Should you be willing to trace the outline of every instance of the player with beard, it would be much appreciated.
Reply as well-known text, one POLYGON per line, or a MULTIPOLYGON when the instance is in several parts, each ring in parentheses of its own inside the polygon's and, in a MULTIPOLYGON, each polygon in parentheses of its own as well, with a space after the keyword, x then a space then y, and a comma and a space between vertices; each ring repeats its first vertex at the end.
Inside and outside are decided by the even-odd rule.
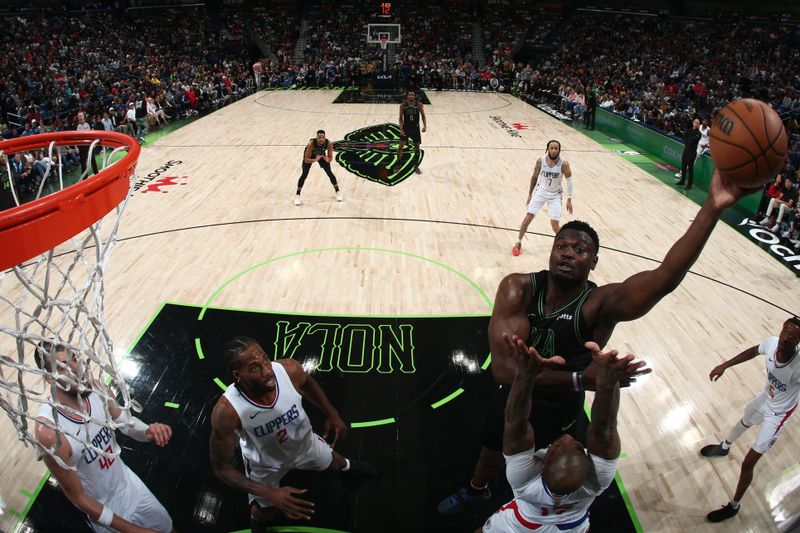
POLYGON ((332 450, 346 436, 346 425, 317 382, 293 359, 270 360, 257 342, 253 338, 237 336, 230 340, 224 347, 225 362, 235 381, 218 401, 212 413, 212 432, 210 442, 210 454, 212 467, 217 477, 230 486, 248 493, 251 505, 251 528, 254 533, 265 531, 265 525, 275 520, 278 510, 291 519, 310 519, 314 512, 314 503, 299 496, 307 491, 279 484, 282 478, 292 469, 320 471, 326 470, 346 472, 350 476, 377 477, 377 470, 367 463, 349 460, 332 450), (327 415, 322 438, 315 433, 301 402, 305 398, 327 415), (237 436, 245 465, 244 475, 234 465, 237 436), (325 441, 332 432, 333 438, 331 446, 325 441))
MULTIPOLYGON (((586 390, 595 390, 597 366, 592 363, 592 352, 584 345, 591 340, 601 348, 607 343, 618 323, 635 320, 645 315, 663 298, 677 288, 698 257, 724 210, 740 198, 761 188, 746 189, 724 181, 716 171, 711 180, 708 197, 684 235, 676 241, 657 268, 635 274, 624 281, 598 286, 588 279, 598 262, 599 236, 586 222, 572 221, 564 225, 555 237, 549 259, 549 269, 533 273, 510 274, 500 282, 488 331, 492 357, 491 368, 494 379, 500 385, 486 415, 481 453, 469 484, 438 504, 442 514, 457 513, 469 504, 488 500, 491 496, 488 485, 503 469, 502 442, 505 406, 516 369, 506 339, 516 335, 528 346, 534 347, 544 358, 559 356, 564 358, 565 364, 557 369, 546 369, 537 376, 533 396, 530 422, 537 437, 537 447, 546 447, 564 434, 569 434, 585 446, 588 422, 582 414, 586 390)), ((619 380, 621 387, 629 386, 640 372, 631 367, 628 376, 619 380)))
POLYGON ((34 356, 38 366, 52 374, 55 362, 57 379, 47 378, 48 383, 55 381, 59 434, 50 426, 54 425, 53 407, 42 403, 37 414, 36 437, 43 448, 50 450, 65 464, 75 470, 64 468, 48 453, 44 453, 44 463, 58 482, 65 496, 79 509, 86 514, 94 531, 99 532, 119 531, 125 533, 167 533, 174 530, 169 514, 136 474, 127 467, 120 457, 108 458, 82 444, 87 441, 110 452, 119 453, 119 448, 109 428, 96 422, 105 416, 106 408, 121 432, 140 442, 152 442, 159 446, 166 446, 173 434, 169 426, 157 423, 147 424, 125 412, 111 399, 105 407, 102 396, 93 390, 103 385, 82 376, 77 356, 64 346, 41 342, 34 356))

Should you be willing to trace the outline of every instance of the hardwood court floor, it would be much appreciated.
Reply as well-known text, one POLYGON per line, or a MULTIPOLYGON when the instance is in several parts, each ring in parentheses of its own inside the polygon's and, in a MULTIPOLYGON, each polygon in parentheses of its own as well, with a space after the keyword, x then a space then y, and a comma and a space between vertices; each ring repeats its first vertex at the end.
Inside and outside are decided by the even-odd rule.
MULTIPOLYGON (((602 249, 592 280, 602 285, 654 267, 690 223, 699 206, 576 131, 508 95, 429 92, 428 132, 423 135, 424 171, 391 188, 358 178, 334 164, 346 200, 337 204, 327 178, 319 168, 312 168, 299 208, 292 204, 304 144, 322 127, 334 141, 361 127, 397 120, 397 105, 333 104, 334 91, 261 92, 199 120, 144 148, 137 170, 141 178, 172 162, 164 176, 183 177, 160 192, 137 190, 128 206, 107 271, 106 319, 121 356, 164 301, 201 305, 213 297, 213 306, 321 315, 423 315, 488 314, 498 282, 508 273, 546 269, 552 235, 544 212, 534 220, 520 257, 509 254, 521 219, 533 164, 549 139, 559 139, 576 178, 574 218, 589 221, 599 232, 602 249), (241 276, 215 295, 217 288, 247 268, 283 256, 291 257, 241 276), (302 251, 333 248, 340 250, 292 255, 302 251), (414 255, 388 254, 370 249, 392 250, 414 255)), ((644 531, 711 530, 703 515, 730 499, 743 457, 756 432, 744 434, 727 459, 709 461, 698 456, 700 446, 720 439, 740 416, 746 402, 765 384, 763 361, 756 360, 729 371, 718 383, 709 383, 707 375, 716 364, 778 332, 786 315, 780 308, 798 312, 798 279, 731 228, 720 224, 684 283, 641 320, 618 326, 608 346, 633 352, 648 360, 656 372, 623 393, 619 424, 625 458, 620 463, 620 474, 644 531)), ((741 531, 774 530, 767 493, 800 455, 800 424, 791 421, 773 450, 761 461, 740 513, 731 524, 741 531)), ((2 417, 0 445, 9 453, 0 466, 3 499, 10 508, 22 510, 29 500, 20 490, 34 491, 44 469, 16 440, 9 421, 2 417)), ((12 528, 14 518, 5 514, 0 529, 12 528)))

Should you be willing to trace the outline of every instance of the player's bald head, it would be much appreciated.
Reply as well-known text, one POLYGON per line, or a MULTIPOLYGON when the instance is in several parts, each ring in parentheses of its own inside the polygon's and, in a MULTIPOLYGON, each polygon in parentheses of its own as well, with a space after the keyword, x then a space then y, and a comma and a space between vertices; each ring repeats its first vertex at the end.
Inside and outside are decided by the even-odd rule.
POLYGON ((564 448, 546 460, 542 476, 551 493, 565 495, 573 492, 584 485, 589 476, 591 469, 586 453, 579 449, 568 449, 564 448))

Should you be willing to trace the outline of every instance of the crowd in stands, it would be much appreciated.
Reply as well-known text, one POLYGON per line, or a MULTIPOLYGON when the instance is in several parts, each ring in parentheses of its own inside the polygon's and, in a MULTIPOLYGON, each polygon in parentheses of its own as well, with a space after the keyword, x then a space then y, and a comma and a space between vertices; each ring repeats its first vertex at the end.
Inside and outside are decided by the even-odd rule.
MULTIPOLYGON (((146 133, 175 119, 210 111, 253 90, 252 73, 248 62, 241 57, 241 48, 234 53, 226 53, 220 42, 220 33, 201 7, 168 10, 143 10, 121 12, 108 9, 76 14, 40 12, 14 16, 6 20, 6 31, 0 39, 0 134, 5 138, 55 131, 76 129, 80 112, 91 128, 118 131, 134 135, 142 142, 146 133), (118 23, 118 18, 136 20, 136 24, 118 23)), ((43 153, 26 153, 16 164, 3 164, 4 175, 10 171, 24 194, 38 189, 43 153)), ((69 170, 80 162, 68 152, 59 163, 69 170)), ((8 181, 0 178, 0 188, 8 188, 8 181)))
MULTIPOLYGON (((711 118, 712 112, 734 99, 746 96, 759 98, 770 103, 781 112, 800 111, 800 92, 796 91, 800 77, 800 57, 794 52, 800 42, 800 30, 793 26, 761 25, 744 21, 725 21, 725 39, 719 37, 720 21, 592 12, 578 12, 565 32, 559 48, 534 72, 527 95, 550 94, 563 101, 584 101, 588 90, 598 90, 599 107, 619 113, 670 135, 678 135, 687 129, 696 116, 711 118)), ((586 106, 578 104, 578 110, 582 112, 586 106)))

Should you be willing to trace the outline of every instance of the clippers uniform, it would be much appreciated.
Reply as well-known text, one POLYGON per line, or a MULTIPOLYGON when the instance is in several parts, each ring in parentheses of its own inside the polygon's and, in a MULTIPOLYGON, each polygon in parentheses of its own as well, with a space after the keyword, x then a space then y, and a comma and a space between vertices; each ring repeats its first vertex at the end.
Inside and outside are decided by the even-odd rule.
POLYGON ((766 339, 758 346, 758 353, 766 355, 766 364, 767 382, 764 390, 746 406, 742 421, 747 427, 757 424, 761 424, 761 429, 752 448, 756 452, 764 454, 773 446, 786 423, 796 409, 800 392, 800 348, 798 348, 790 361, 783 365, 779 364, 776 359, 776 353, 778 346, 778 337, 774 336, 766 339))
POLYGON ((709 138, 710 126, 705 126, 701 125, 699 129, 701 135, 700 140, 697 147, 696 156, 698 159, 701 155, 710 153, 710 142, 709 138))
POLYGON ((616 473, 618 460, 607 460, 592 454, 588 454, 595 467, 586 483, 576 491, 562 498, 552 495, 543 481, 542 475, 547 448, 534 452, 533 449, 506 457, 507 466, 506 476, 516 498, 502 507, 487 520, 483 528, 483 533, 498 533, 529 532, 535 529, 537 533, 584 532, 589 529, 589 509, 595 498, 605 490, 612 482, 616 473))
POLYGON ((528 207, 527 212, 535 216, 543 205, 547 203, 547 208, 549 216, 552 220, 560 220, 562 208, 562 167, 564 160, 559 156, 554 165, 550 165, 548 155, 541 156, 541 169, 528 207))
MULTIPOLYGON (((102 398, 93 392, 84 401, 87 414, 79 417, 59 409, 58 424, 72 447, 71 461, 75 467, 83 489, 86 493, 124 519, 134 524, 166 533, 172 531, 172 520, 165 509, 136 474, 131 471, 119 457, 109 459, 86 447, 83 443, 88 440, 91 444, 108 452, 119 452, 119 447, 113 438, 112 430, 90 419, 103 419, 106 415, 102 398)), ((43 403, 39 409, 37 417, 53 421, 52 407, 43 403)), ((91 527, 98 532, 111 532, 115 531, 92 521, 87 517, 91 527)))
MULTIPOLYGON (((243 430, 237 430, 247 477, 268 487, 278 487, 281 479, 292 469, 321 471, 327 469, 333 459, 333 451, 323 439, 314 433, 307 415, 302 406, 302 397, 295 389, 287 372, 281 364, 273 363, 272 367, 276 382, 276 397, 271 405, 260 404, 248 397, 235 384, 228 387, 224 395, 233 407, 240 419, 243 430)), ((250 494, 250 502, 256 501, 262 507, 273 506, 270 502, 260 497, 250 494)))

